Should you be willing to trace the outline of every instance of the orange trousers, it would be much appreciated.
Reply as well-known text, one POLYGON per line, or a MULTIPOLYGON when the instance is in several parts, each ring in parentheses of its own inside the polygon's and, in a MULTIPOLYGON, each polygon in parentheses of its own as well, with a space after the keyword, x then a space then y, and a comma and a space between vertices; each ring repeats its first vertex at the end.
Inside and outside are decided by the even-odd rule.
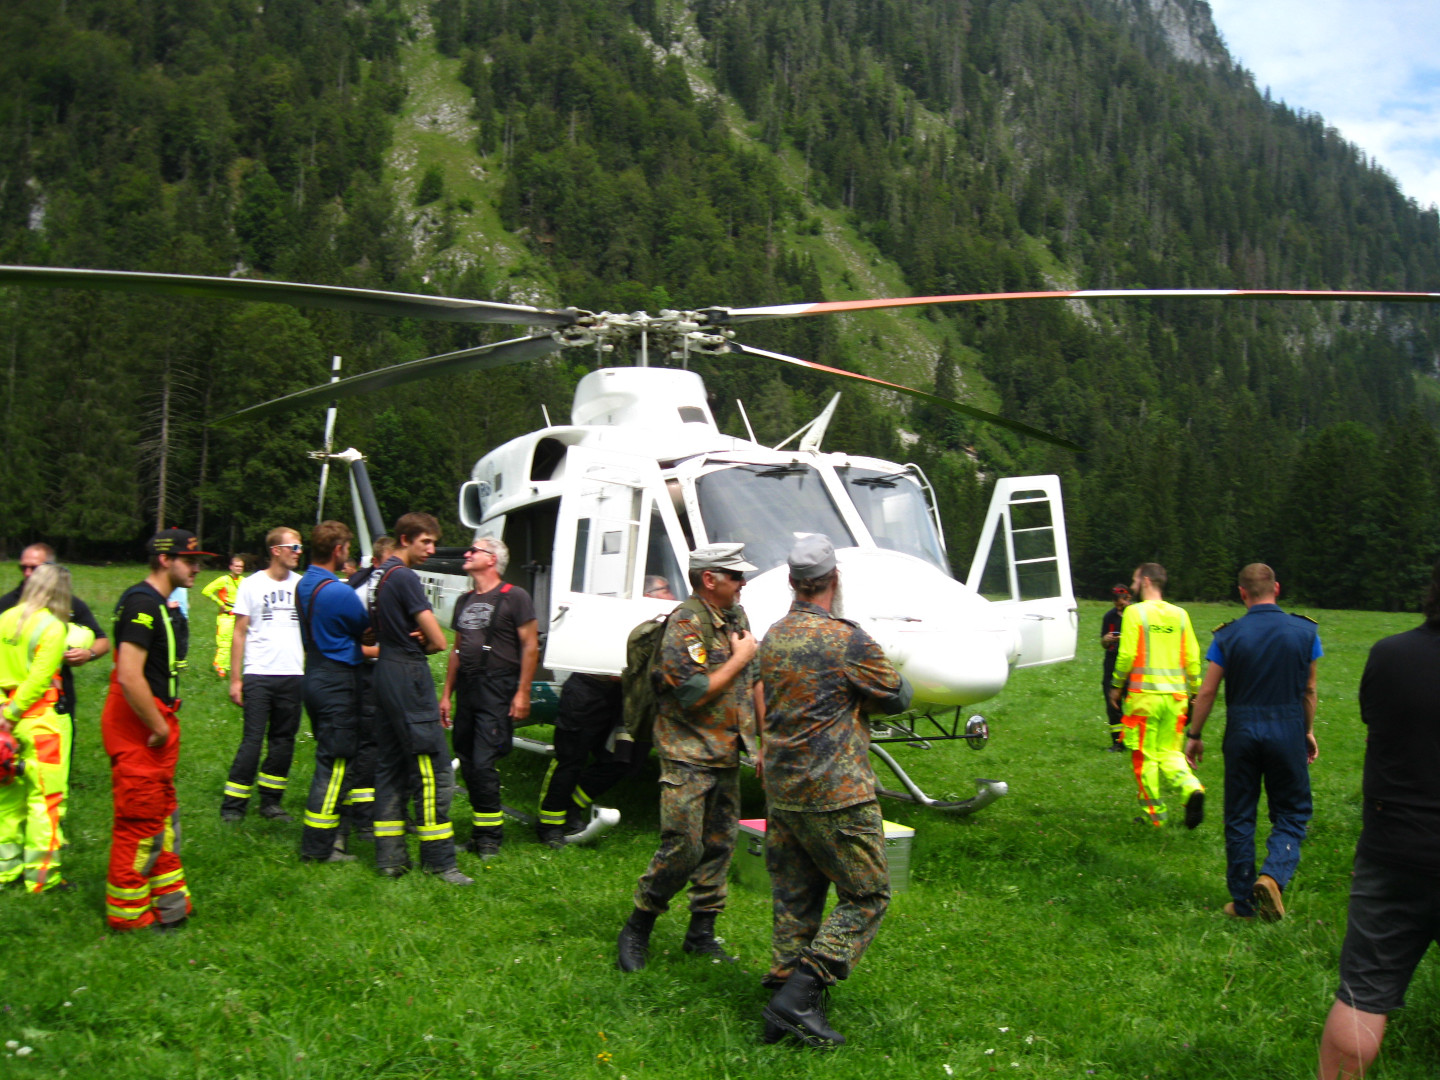
POLYGON ((107 922, 113 930, 126 931, 179 922, 191 913, 192 907, 180 857, 181 838, 174 778, 180 748, 180 728, 175 710, 156 699, 157 708, 170 725, 170 738, 163 747, 151 748, 146 744, 151 732, 130 707, 113 673, 101 720, 105 748, 111 759, 114 814, 106 895, 107 922))

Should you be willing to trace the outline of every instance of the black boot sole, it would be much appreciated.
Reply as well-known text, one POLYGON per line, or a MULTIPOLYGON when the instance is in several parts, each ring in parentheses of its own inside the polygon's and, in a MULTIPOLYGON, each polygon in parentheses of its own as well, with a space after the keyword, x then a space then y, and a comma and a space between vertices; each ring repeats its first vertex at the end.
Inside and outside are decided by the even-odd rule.
POLYGON ((792 1023, 773 1011, 767 1006, 762 1011, 762 1015, 767 1024, 783 1029, 784 1033, 792 1035, 809 1048, 827 1050, 836 1048, 844 1043, 844 1037, 837 1032, 837 1042, 814 1034, 792 1023))

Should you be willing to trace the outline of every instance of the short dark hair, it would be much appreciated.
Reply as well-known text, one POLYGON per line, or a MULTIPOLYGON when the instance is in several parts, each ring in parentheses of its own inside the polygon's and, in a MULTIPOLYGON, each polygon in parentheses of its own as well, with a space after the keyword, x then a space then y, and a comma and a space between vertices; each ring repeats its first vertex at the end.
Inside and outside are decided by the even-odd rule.
POLYGON ((1252 563, 1244 567, 1240 572, 1237 580, 1239 586, 1252 601, 1273 593, 1276 583, 1276 578, 1272 568, 1262 563, 1252 563))
POLYGON ((838 567, 819 577, 804 579, 798 579, 792 576, 789 579, 789 583, 796 596, 803 599, 809 599, 826 591, 837 581, 838 567))
POLYGON ((1163 589, 1167 580, 1167 574, 1165 568, 1156 562, 1147 562, 1139 565, 1137 572, 1140 577, 1150 579, 1155 586, 1163 589))
POLYGON ((339 547, 350 542, 353 537, 350 529, 342 522, 331 520, 324 520, 312 530, 310 544, 312 561, 318 563, 328 562, 339 547))
POLYGON ((440 528, 437 520, 433 515, 422 512, 411 512, 402 516, 395 522, 393 533, 401 546, 423 533, 429 533, 438 541, 441 535, 440 528))

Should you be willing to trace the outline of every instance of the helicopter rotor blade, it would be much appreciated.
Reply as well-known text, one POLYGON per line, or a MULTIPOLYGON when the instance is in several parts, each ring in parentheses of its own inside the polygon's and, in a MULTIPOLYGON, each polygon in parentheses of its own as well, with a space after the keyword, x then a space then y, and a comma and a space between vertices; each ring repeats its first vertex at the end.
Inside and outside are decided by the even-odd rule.
POLYGON ((334 382, 327 382, 223 416, 212 422, 217 425, 230 425, 243 420, 255 419, 325 400, 345 398, 434 376, 496 368, 540 357, 560 350, 562 344, 548 334, 510 340, 389 366, 334 382))
POLYGON ((496 323, 557 328, 573 324, 583 314, 575 309, 553 310, 475 300, 291 282, 205 276, 5 265, 0 266, 0 284, 52 288, 72 288, 147 293, 179 297, 277 303, 298 307, 337 309, 366 314, 406 317, 463 323, 496 323))
POLYGON ((1405 302, 1440 302, 1440 293, 1318 290, 1168 289, 1117 289, 963 294, 937 296, 854 300, 744 308, 712 308, 705 311, 711 324, 737 325, 748 322, 779 318, 792 318, 853 311, 988 301, 1055 299, 1229 298, 1405 302))
POLYGON ((770 359, 796 366, 874 385, 899 392, 978 420, 994 424, 1072 451, 1082 452, 1084 448, 1075 443, 1022 422, 1009 419, 953 400, 884 380, 731 341, 727 344, 731 352, 770 359))

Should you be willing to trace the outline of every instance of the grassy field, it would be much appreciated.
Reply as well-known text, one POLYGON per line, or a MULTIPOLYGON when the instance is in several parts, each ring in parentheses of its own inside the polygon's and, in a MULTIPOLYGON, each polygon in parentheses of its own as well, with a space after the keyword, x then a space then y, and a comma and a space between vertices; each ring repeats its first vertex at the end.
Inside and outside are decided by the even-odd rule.
MULTIPOLYGON (((80 886, 73 894, 32 897, 12 888, 1 892, 0 1077, 391 1077, 964 1077, 992 1073, 1044 1077, 1307 1077, 1333 989, 1354 843, 1364 736, 1354 699, 1366 652, 1373 640, 1414 624, 1414 616, 1318 611, 1327 655, 1322 663, 1315 820, 1284 923, 1237 925, 1224 917, 1219 716, 1203 773, 1212 815, 1198 831, 1157 834, 1132 824, 1136 802, 1124 757, 1105 754, 1096 639, 1101 605, 1084 604, 1078 662, 1019 675, 987 710, 995 737, 980 755, 957 746, 899 752, 928 792, 968 795, 973 776, 1008 780, 1012 795, 969 820, 892 803, 886 815, 916 828, 912 889, 900 897, 856 976, 833 996, 832 1019, 851 1044, 829 1056, 758 1043, 768 938, 768 897, 737 885, 719 927, 741 964, 701 963, 682 954, 683 912, 659 921, 650 968, 627 977, 613 969, 614 940, 655 840, 654 773, 616 794, 624 822, 596 848, 550 852, 513 824, 503 856, 484 865, 461 853, 479 887, 457 890, 416 874, 395 882, 376 878, 368 844, 354 865, 314 866, 297 862, 300 825, 256 820, 222 829, 217 806, 241 723, 209 669, 213 617, 198 605, 184 708, 180 795, 195 916, 181 934, 110 936, 102 919, 110 792, 97 721, 109 662, 83 671, 66 872, 80 886)), ((1440 1053, 1440 978, 1428 959, 1390 1030, 1380 1076, 1433 1078, 1440 1053)), ((101 613, 140 571, 135 568, 77 569, 80 592, 101 613)), ((519 753, 505 763, 506 803, 533 809, 544 762, 519 753)), ((314 744, 302 735, 286 805, 299 818, 314 744)), ((1240 609, 1195 605, 1191 613, 1202 634, 1240 609)), ((763 802, 752 777, 746 784, 746 815, 762 816, 763 802)))

